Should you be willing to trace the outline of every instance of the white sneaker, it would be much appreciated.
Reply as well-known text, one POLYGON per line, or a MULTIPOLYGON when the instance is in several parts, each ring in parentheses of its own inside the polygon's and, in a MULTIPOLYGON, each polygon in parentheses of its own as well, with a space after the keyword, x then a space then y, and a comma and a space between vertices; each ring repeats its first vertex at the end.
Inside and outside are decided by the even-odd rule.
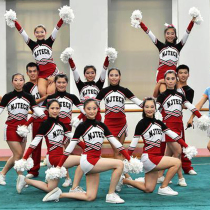
POLYGON ((173 196, 178 195, 178 192, 177 192, 173 190, 168 186, 164 188, 159 187, 158 192, 159 195, 173 196))
POLYGON ((141 182, 145 183, 145 177, 138 177, 140 178, 136 178, 135 181, 141 182))
POLYGON ((178 183, 176 183, 180 186, 185 187, 187 186, 186 180, 185 182, 185 178, 180 178, 182 179, 178 179, 178 183))
POLYGON ((16 188, 17 192, 20 193, 21 193, 22 189, 26 186, 25 177, 26 176, 20 175, 19 175, 17 179, 16 188))
MULTIPOLYGON (((134 187, 132 186, 127 184, 127 187, 132 188, 134 187)), ((130 180, 134 180, 130 177, 126 178, 126 179, 130 180)))
MULTIPOLYGON (((162 176, 157 179, 157 183, 163 183, 163 182, 165 178, 166 177, 162 176)), ((173 182, 170 180, 169 184, 171 184, 173 182)))
POLYGON ((113 194, 107 194, 106 197, 106 202, 109 203, 124 203, 125 201, 119 197, 119 195, 115 193, 111 193, 113 194))
POLYGON ((26 175, 26 178, 30 179, 35 177, 34 176, 34 175, 29 173, 26 175))
POLYGON ((45 157, 44 159, 41 163, 40 161, 40 166, 42 167, 47 165, 47 162, 45 157))
POLYGON ((43 202, 54 201, 58 202, 59 200, 60 194, 62 193, 61 189, 57 187, 57 188, 54 189, 50 192, 43 198, 43 202))
POLYGON ((6 185, 6 184, 5 180, 6 176, 0 173, 0 185, 6 185))
POLYGON ((190 175, 197 175, 197 172, 195 170, 191 169, 188 173, 190 175))
POLYGON ((125 176, 123 175, 122 174, 117 184, 115 190, 116 188, 116 191, 120 192, 123 184, 123 179, 125 179, 125 176))
POLYGON ((86 193, 85 189, 84 191, 82 187, 78 186, 77 187, 73 189, 71 187, 69 191, 70 192, 79 192, 86 193))
POLYGON ((64 183, 61 185, 64 187, 70 187, 68 186, 72 185, 72 181, 71 178, 66 178, 64 183))

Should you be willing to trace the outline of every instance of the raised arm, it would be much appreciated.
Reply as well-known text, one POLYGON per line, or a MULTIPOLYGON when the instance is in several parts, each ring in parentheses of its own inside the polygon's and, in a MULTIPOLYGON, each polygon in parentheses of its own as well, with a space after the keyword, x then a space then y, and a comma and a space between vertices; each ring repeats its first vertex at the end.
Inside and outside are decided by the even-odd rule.
POLYGON ((15 26, 16 28, 22 36, 26 44, 29 44, 30 39, 25 31, 20 24, 16 21, 13 22, 15 22, 15 26))
POLYGON ((57 35, 58 32, 63 23, 63 21, 64 20, 60 19, 57 24, 54 28, 51 35, 51 39, 54 41, 56 39, 57 35))

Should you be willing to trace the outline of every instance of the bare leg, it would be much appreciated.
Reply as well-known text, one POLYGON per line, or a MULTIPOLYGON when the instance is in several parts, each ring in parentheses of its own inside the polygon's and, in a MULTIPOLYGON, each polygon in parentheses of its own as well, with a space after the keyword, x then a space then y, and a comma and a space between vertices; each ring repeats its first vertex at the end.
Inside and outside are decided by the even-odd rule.
MULTIPOLYGON (((114 152, 114 159, 118 159, 122 160, 125 158, 120 154, 122 153, 118 153, 120 152, 111 144, 112 148, 114 152)), ((118 140, 119 140, 122 145, 124 144, 125 138, 125 133, 123 133, 121 137, 114 137, 118 140)))
POLYGON ((50 84, 48 84, 47 90, 47 94, 51 95, 55 93, 55 88, 56 90, 55 85, 55 83, 54 82, 50 84))
POLYGON ((76 170, 75 173, 74 179, 72 187, 72 189, 74 189, 81 184, 80 183, 80 182, 84 173, 83 172, 80 166, 81 165, 79 165, 76 170))
POLYGON ((47 91, 48 81, 43 78, 39 78, 38 81, 38 90, 41 96, 42 97, 46 95, 47 93, 47 91))

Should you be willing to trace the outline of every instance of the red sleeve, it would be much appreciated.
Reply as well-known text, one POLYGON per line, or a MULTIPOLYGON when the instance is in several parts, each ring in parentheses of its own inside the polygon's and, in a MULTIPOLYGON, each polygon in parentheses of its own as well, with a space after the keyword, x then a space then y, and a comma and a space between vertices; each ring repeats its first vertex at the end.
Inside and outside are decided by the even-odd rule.
POLYGON ((57 26, 59 28, 62 26, 63 22, 62 18, 58 21, 57 26))
POLYGON ((60 167, 62 167, 64 163, 68 157, 68 155, 62 155, 62 156, 57 166, 60 167))
POLYGON ((108 55, 105 59, 104 63, 104 67, 108 68, 109 64, 109 62, 108 55))
POLYGON ((191 21, 188 26, 187 30, 190 32, 192 29, 194 25, 194 23, 195 22, 191 21))
POLYGON ((177 142, 182 146, 186 148, 188 147, 188 146, 183 139, 179 139, 177 142))
POLYGON ((126 150, 124 149, 120 151, 121 155, 122 153, 124 157, 129 161, 130 160, 130 156, 126 150))
POLYGON ((79 146, 84 150, 86 146, 85 147, 85 143, 82 141, 80 141, 80 142, 76 144, 79 146))
POLYGON ((202 116, 200 112, 197 110, 192 113, 194 114, 199 118, 202 116))
POLYGON ((17 21, 13 21, 15 22, 15 27, 16 27, 18 31, 20 31, 22 27, 21 26, 17 21))
POLYGON ((142 22, 141 21, 140 25, 142 29, 146 32, 148 29, 146 25, 142 22))
POLYGON ((32 153, 34 149, 30 147, 29 147, 26 152, 23 158, 24 159, 26 159, 27 160, 32 153))
POLYGON ((129 155, 130 157, 132 155, 134 150, 128 150, 128 152, 127 152, 129 155))
POLYGON ((75 64, 72 58, 69 58, 69 64, 72 70, 75 69, 75 64))

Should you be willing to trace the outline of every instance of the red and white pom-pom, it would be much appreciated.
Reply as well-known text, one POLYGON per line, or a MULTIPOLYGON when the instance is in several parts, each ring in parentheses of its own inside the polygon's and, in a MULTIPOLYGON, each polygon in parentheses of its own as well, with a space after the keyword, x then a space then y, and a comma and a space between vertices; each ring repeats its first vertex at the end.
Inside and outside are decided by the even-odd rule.
POLYGON ((10 9, 11 10, 7 11, 6 12, 4 15, 6 22, 9 27, 14 28, 15 27, 15 23, 13 22, 17 19, 16 16, 16 12, 10 9))
POLYGON ((125 176, 123 175, 122 174, 116 186, 115 190, 119 192, 120 192, 123 184, 123 179, 125 179, 125 176))
POLYGON ((190 160, 198 154, 198 153, 197 149, 193 146, 188 146, 187 148, 183 148, 183 153, 185 154, 185 158, 186 157, 190 160))
POLYGON ((23 171, 21 172, 25 171, 25 168, 26 160, 21 159, 17 161, 15 161, 14 168, 16 171, 23 171))
POLYGON ((69 58, 71 58, 74 52, 74 50, 70 47, 66 48, 61 54, 60 57, 62 62, 64 63, 68 63, 69 58))
POLYGON ((72 9, 68 6, 64 6, 60 9, 58 9, 59 11, 59 15, 61 19, 62 17, 63 22, 67 24, 69 24, 74 21, 75 16, 72 9))
POLYGON ((210 118, 208 116, 204 115, 202 115, 199 119, 198 117, 197 123, 197 127, 201 130, 205 131, 209 128, 210 124, 210 118))
POLYGON ((28 133, 30 132, 27 126, 23 126, 25 125, 21 126, 19 125, 16 132, 17 132, 17 134, 21 137, 27 137, 28 133))
POLYGON ((197 8, 193 7, 191 9, 190 7, 189 14, 190 16, 195 17, 196 17, 195 23, 199 25, 200 25, 203 20, 203 17, 202 17, 200 12, 197 8))
POLYGON ((74 117, 71 121, 72 126, 76 128, 76 127, 83 121, 78 118, 79 117, 74 117))
POLYGON ((105 51, 106 55, 107 55, 110 62, 114 63, 115 59, 116 60, 118 52, 117 52, 115 48, 109 47, 111 48, 107 48, 105 51))
POLYGON ((32 158, 30 156, 26 161, 25 166, 25 170, 28 171, 32 168, 33 168, 34 164, 34 162, 32 158))
POLYGON ((61 178, 66 177, 67 172, 65 168, 63 167, 59 168, 55 167, 52 167, 45 172, 46 174, 46 181, 51 180, 57 179, 61 178))
POLYGON ((131 26, 135 28, 140 28, 139 22, 140 24, 139 20, 142 20, 142 12, 140 10, 136 10, 134 11, 133 12, 130 18, 131 18, 131 26))

